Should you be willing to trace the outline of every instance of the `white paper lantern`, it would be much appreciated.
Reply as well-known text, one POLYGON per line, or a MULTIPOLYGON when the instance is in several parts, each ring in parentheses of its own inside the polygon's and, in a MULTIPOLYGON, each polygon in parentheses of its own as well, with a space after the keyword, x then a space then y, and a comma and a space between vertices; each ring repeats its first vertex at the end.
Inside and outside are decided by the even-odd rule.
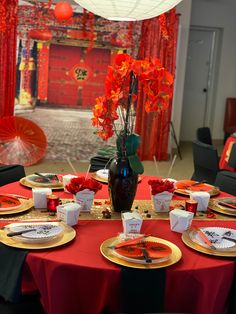
POLYGON ((176 5, 183 0, 73 0, 76 2, 82 7, 91 12, 97 15, 105 18, 110 20, 119 21, 131 21, 149 19, 158 16, 176 6, 176 5))

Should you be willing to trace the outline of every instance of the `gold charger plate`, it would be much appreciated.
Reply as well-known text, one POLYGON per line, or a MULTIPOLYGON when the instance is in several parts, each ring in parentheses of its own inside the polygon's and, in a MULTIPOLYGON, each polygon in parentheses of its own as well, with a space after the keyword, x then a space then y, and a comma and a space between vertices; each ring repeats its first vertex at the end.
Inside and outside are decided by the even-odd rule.
MULTIPOLYGON (((207 184, 204 184, 210 187, 212 187, 212 190, 206 191, 203 192, 208 192, 210 195, 210 197, 217 196, 220 192, 221 191, 217 188, 211 185, 207 184)), ((192 190, 184 189, 177 189, 173 192, 175 193, 186 196, 189 196, 191 191, 192 190)), ((195 190, 194 190, 193 192, 199 192, 195 190)), ((200 189, 199 191, 201 191, 200 189)))
POLYGON ((57 247, 65 244, 71 241, 75 238, 76 234, 75 230, 71 227, 61 222, 58 224, 63 226, 64 230, 63 234, 57 238, 50 241, 48 241, 44 243, 25 243, 15 240, 14 241, 14 237, 9 237, 5 234, 8 232, 6 229, 0 231, 0 241, 6 245, 12 247, 24 249, 32 249, 36 250, 41 249, 45 249, 57 247))
POLYGON ((209 201, 208 207, 214 211, 219 213, 227 215, 234 216, 236 217, 236 210, 231 210, 226 207, 223 206, 218 204, 218 201, 220 201, 220 198, 216 199, 213 199, 209 201))
POLYGON ((20 213, 28 210, 33 207, 34 203, 33 205, 33 200, 31 199, 27 199, 27 200, 23 198, 18 197, 18 198, 21 202, 22 203, 20 207, 15 209, 9 210, 0 210, 0 216, 3 215, 7 215, 20 213))
POLYGON ((199 252, 204 253, 210 255, 225 257, 236 257, 236 249, 234 245, 234 247, 223 250, 224 249, 216 249, 216 250, 209 248, 204 247, 199 244, 198 244, 191 239, 191 233, 196 233, 197 231, 189 229, 185 231, 184 231, 182 235, 182 241, 189 247, 199 252))
POLYGON ((148 240, 156 242, 162 243, 168 246, 172 249, 172 254, 171 254, 169 259, 162 262, 157 263, 153 263, 143 264, 130 262, 117 257, 116 256, 112 254, 112 249, 108 247, 113 245, 118 238, 116 237, 111 238, 106 240, 101 244, 100 249, 101 254, 107 259, 119 265, 120 265, 133 268, 148 269, 153 269, 165 267, 169 266, 176 263, 181 259, 182 255, 182 254, 179 248, 174 244, 173 243, 163 239, 150 236, 148 240))
POLYGON ((61 184, 59 184, 55 186, 49 184, 49 185, 42 184, 44 185, 38 184, 33 184, 27 181, 26 178, 26 177, 19 179, 20 184, 22 184, 24 186, 31 188, 43 187, 47 188, 51 188, 53 190, 63 189, 63 185, 61 184))
MULTIPOLYGON (((103 183, 108 184, 108 180, 99 176, 98 176, 96 172, 94 172, 90 174, 91 178, 95 179, 95 180, 100 182, 103 183)), ((138 177, 138 182, 141 182, 141 176, 138 177)))

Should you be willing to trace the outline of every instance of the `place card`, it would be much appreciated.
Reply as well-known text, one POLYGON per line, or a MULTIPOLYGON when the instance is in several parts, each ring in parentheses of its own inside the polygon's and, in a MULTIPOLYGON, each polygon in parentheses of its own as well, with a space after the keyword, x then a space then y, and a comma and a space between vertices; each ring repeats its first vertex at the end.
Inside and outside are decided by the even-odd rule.
POLYGON ((141 215, 137 212, 123 212, 121 215, 122 219, 123 229, 125 234, 133 233, 137 233, 139 234, 141 229, 142 223, 142 219, 141 215))

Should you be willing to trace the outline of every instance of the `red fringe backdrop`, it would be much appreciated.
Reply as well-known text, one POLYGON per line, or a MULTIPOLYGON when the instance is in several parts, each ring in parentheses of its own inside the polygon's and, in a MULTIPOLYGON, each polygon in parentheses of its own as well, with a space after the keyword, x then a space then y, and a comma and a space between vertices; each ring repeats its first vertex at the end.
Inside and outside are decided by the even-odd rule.
MULTIPOLYGON (((159 58, 164 66, 175 76, 176 51, 178 26, 178 16, 175 9, 172 9, 171 11, 155 18, 143 21, 142 26, 141 40, 138 59, 150 58, 159 58)), ((139 103, 137 107, 136 118, 136 131, 141 137, 141 142, 139 154, 141 160, 153 160, 153 156, 155 156, 157 160, 168 160, 168 144, 172 104, 172 100, 171 98, 168 110, 157 114, 155 113, 146 113, 143 104, 145 96, 141 94, 139 97, 139 103)))
POLYGON ((13 115, 14 111, 14 104, 16 84, 16 53, 17 31, 17 16, 18 0, 1 0, 0 3, 0 116, 9 116, 13 115))

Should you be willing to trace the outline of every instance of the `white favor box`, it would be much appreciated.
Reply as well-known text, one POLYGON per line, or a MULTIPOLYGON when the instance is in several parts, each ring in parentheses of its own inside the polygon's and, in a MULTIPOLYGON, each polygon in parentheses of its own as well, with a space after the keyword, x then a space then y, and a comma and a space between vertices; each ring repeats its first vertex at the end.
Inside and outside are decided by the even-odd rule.
POLYGON ((190 197, 192 199, 198 202, 197 209, 197 211, 207 211, 208 204, 210 199, 210 194, 208 192, 200 191, 198 192, 191 192, 190 197))
POLYGON ((67 175, 63 175, 62 178, 62 182, 64 189, 65 192, 69 193, 69 191, 64 187, 70 183, 71 179, 76 178, 77 178, 77 176, 69 174, 67 175))
POLYGON ((78 221, 81 208, 82 207, 78 204, 74 203, 70 202, 72 203, 68 203, 61 205, 57 206, 57 218, 61 220, 65 223, 71 226, 76 225, 78 221))
POLYGON ((169 212, 170 208, 169 210, 170 205, 173 195, 174 194, 167 191, 164 191, 164 192, 156 194, 152 196, 155 212, 169 212))
POLYGON ((81 212, 89 212, 91 209, 93 203, 95 192, 88 189, 84 189, 84 190, 77 192, 75 196, 75 199, 78 204, 81 205, 81 212))
POLYGON ((171 230, 177 232, 181 233, 189 228, 191 225, 194 214, 194 213, 183 210, 177 208, 169 212, 170 222, 170 226, 171 230))
POLYGON ((34 207, 37 208, 43 209, 47 208, 47 196, 51 194, 52 194, 52 190, 49 188, 34 188, 32 189, 33 197, 34 207))
POLYGON ((142 224, 142 218, 139 213, 135 212, 126 212, 122 213, 122 219, 123 229, 125 234, 132 233, 140 233, 141 228, 142 224))

